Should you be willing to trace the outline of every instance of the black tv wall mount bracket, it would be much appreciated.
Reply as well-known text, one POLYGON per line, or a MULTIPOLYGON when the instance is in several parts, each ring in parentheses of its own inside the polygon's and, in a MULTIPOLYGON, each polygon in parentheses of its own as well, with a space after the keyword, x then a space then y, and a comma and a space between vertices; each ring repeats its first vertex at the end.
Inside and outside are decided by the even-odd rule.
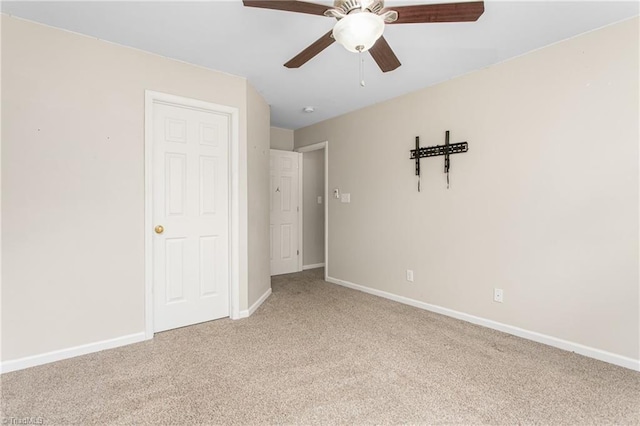
POLYGON ((415 136, 415 149, 410 151, 410 159, 415 160, 415 172, 418 182, 418 190, 420 193, 420 159, 425 157, 444 156, 444 172, 447 176, 447 189, 449 186, 450 154, 464 153, 468 151, 468 142, 449 143, 449 137, 450 133, 447 129, 445 136, 445 144, 441 145, 426 147, 420 147, 419 136, 415 136))

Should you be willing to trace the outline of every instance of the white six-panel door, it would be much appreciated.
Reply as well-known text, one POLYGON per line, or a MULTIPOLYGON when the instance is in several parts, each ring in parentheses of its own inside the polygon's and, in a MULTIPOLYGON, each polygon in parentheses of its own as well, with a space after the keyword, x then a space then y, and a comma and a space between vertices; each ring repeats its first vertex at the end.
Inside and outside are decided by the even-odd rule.
POLYGON ((299 270, 298 223, 299 217, 299 166, 301 154, 294 152, 275 150, 271 150, 270 185, 270 229, 271 233, 270 242, 271 275, 276 275, 295 272, 299 270))
POLYGON ((229 316, 229 196, 228 171, 230 124, 228 115, 172 105, 155 103, 153 107, 153 220, 154 224, 153 245, 153 265, 154 331, 161 331, 229 316))

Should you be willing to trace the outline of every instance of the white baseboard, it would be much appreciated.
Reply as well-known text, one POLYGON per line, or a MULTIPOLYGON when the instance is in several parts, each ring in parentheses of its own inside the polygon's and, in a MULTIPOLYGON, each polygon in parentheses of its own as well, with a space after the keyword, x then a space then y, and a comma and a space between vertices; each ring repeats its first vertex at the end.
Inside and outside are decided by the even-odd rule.
POLYGON ((345 287, 357 290, 415 307, 451 317, 496 330, 537 342, 606 362, 640 372, 640 360, 627 357, 547 335, 531 331, 446 308, 434 305, 375 289, 327 276, 327 281, 345 287))
MULTIPOLYGON (((49 363, 79 356, 104 350, 123 346, 147 340, 145 332, 140 332, 115 338, 69 348, 26 357, 18 359, 6 361, 0 363, 0 373, 6 373, 49 363)), ((246 318, 253 314, 260 306, 272 293, 272 289, 268 288, 267 290, 248 310, 240 311, 238 318, 246 318)))
POLYGON ((240 311, 239 318, 239 319, 244 318, 246 318, 253 314, 261 305, 272 293, 272 289, 268 288, 266 292, 247 310, 240 311))
POLYGON ((92 343, 54 351, 13 360, 5 361, 0 364, 0 372, 5 373, 24 369, 87 354, 140 342, 145 340, 145 333, 141 332, 92 343))
POLYGON ((318 264, 303 265, 303 270, 307 270, 312 269, 323 267, 325 266, 325 263, 316 263, 318 264))

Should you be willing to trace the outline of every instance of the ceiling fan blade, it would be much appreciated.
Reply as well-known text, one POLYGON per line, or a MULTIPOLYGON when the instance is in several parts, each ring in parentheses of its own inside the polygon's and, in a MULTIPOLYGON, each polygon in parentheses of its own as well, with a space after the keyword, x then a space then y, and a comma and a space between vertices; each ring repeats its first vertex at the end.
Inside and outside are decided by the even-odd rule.
POLYGON ((332 35, 332 30, 331 30, 317 40, 293 58, 283 65, 288 68, 298 68, 303 65, 325 49, 329 46, 335 41, 332 35))
POLYGON ((323 13, 331 7, 319 4, 292 0, 243 0, 244 6, 279 10, 325 16, 323 13))
POLYGON ((476 21, 484 12, 484 1, 477 1, 475 2, 467 2, 437 4, 413 5, 394 7, 390 8, 398 13, 398 20, 389 24, 420 23, 449 22, 465 22, 476 21))
POLYGON ((378 65, 383 72, 386 72, 394 70, 400 66, 401 64, 397 57, 383 36, 381 36, 375 44, 369 50, 371 55, 378 65))

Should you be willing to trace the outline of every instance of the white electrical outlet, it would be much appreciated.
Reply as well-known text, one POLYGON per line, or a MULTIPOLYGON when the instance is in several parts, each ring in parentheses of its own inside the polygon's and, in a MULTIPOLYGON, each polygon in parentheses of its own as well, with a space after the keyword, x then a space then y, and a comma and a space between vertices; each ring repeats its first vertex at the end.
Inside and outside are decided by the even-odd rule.
POLYGON ((322 196, 318 196, 317 199, 317 204, 322 204, 322 196))
POLYGON ((498 288, 494 288, 494 301, 499 303, 503 303, 503 289, 498 288))
POLYGON ((344 203, 350 203, 350 193, 342 193, 341 196, 341 202, 344 203))
POLYGON ((410 282, 413 282, 414 280, 414 274, 413 270, 406 270, 406 280, 410 282))

